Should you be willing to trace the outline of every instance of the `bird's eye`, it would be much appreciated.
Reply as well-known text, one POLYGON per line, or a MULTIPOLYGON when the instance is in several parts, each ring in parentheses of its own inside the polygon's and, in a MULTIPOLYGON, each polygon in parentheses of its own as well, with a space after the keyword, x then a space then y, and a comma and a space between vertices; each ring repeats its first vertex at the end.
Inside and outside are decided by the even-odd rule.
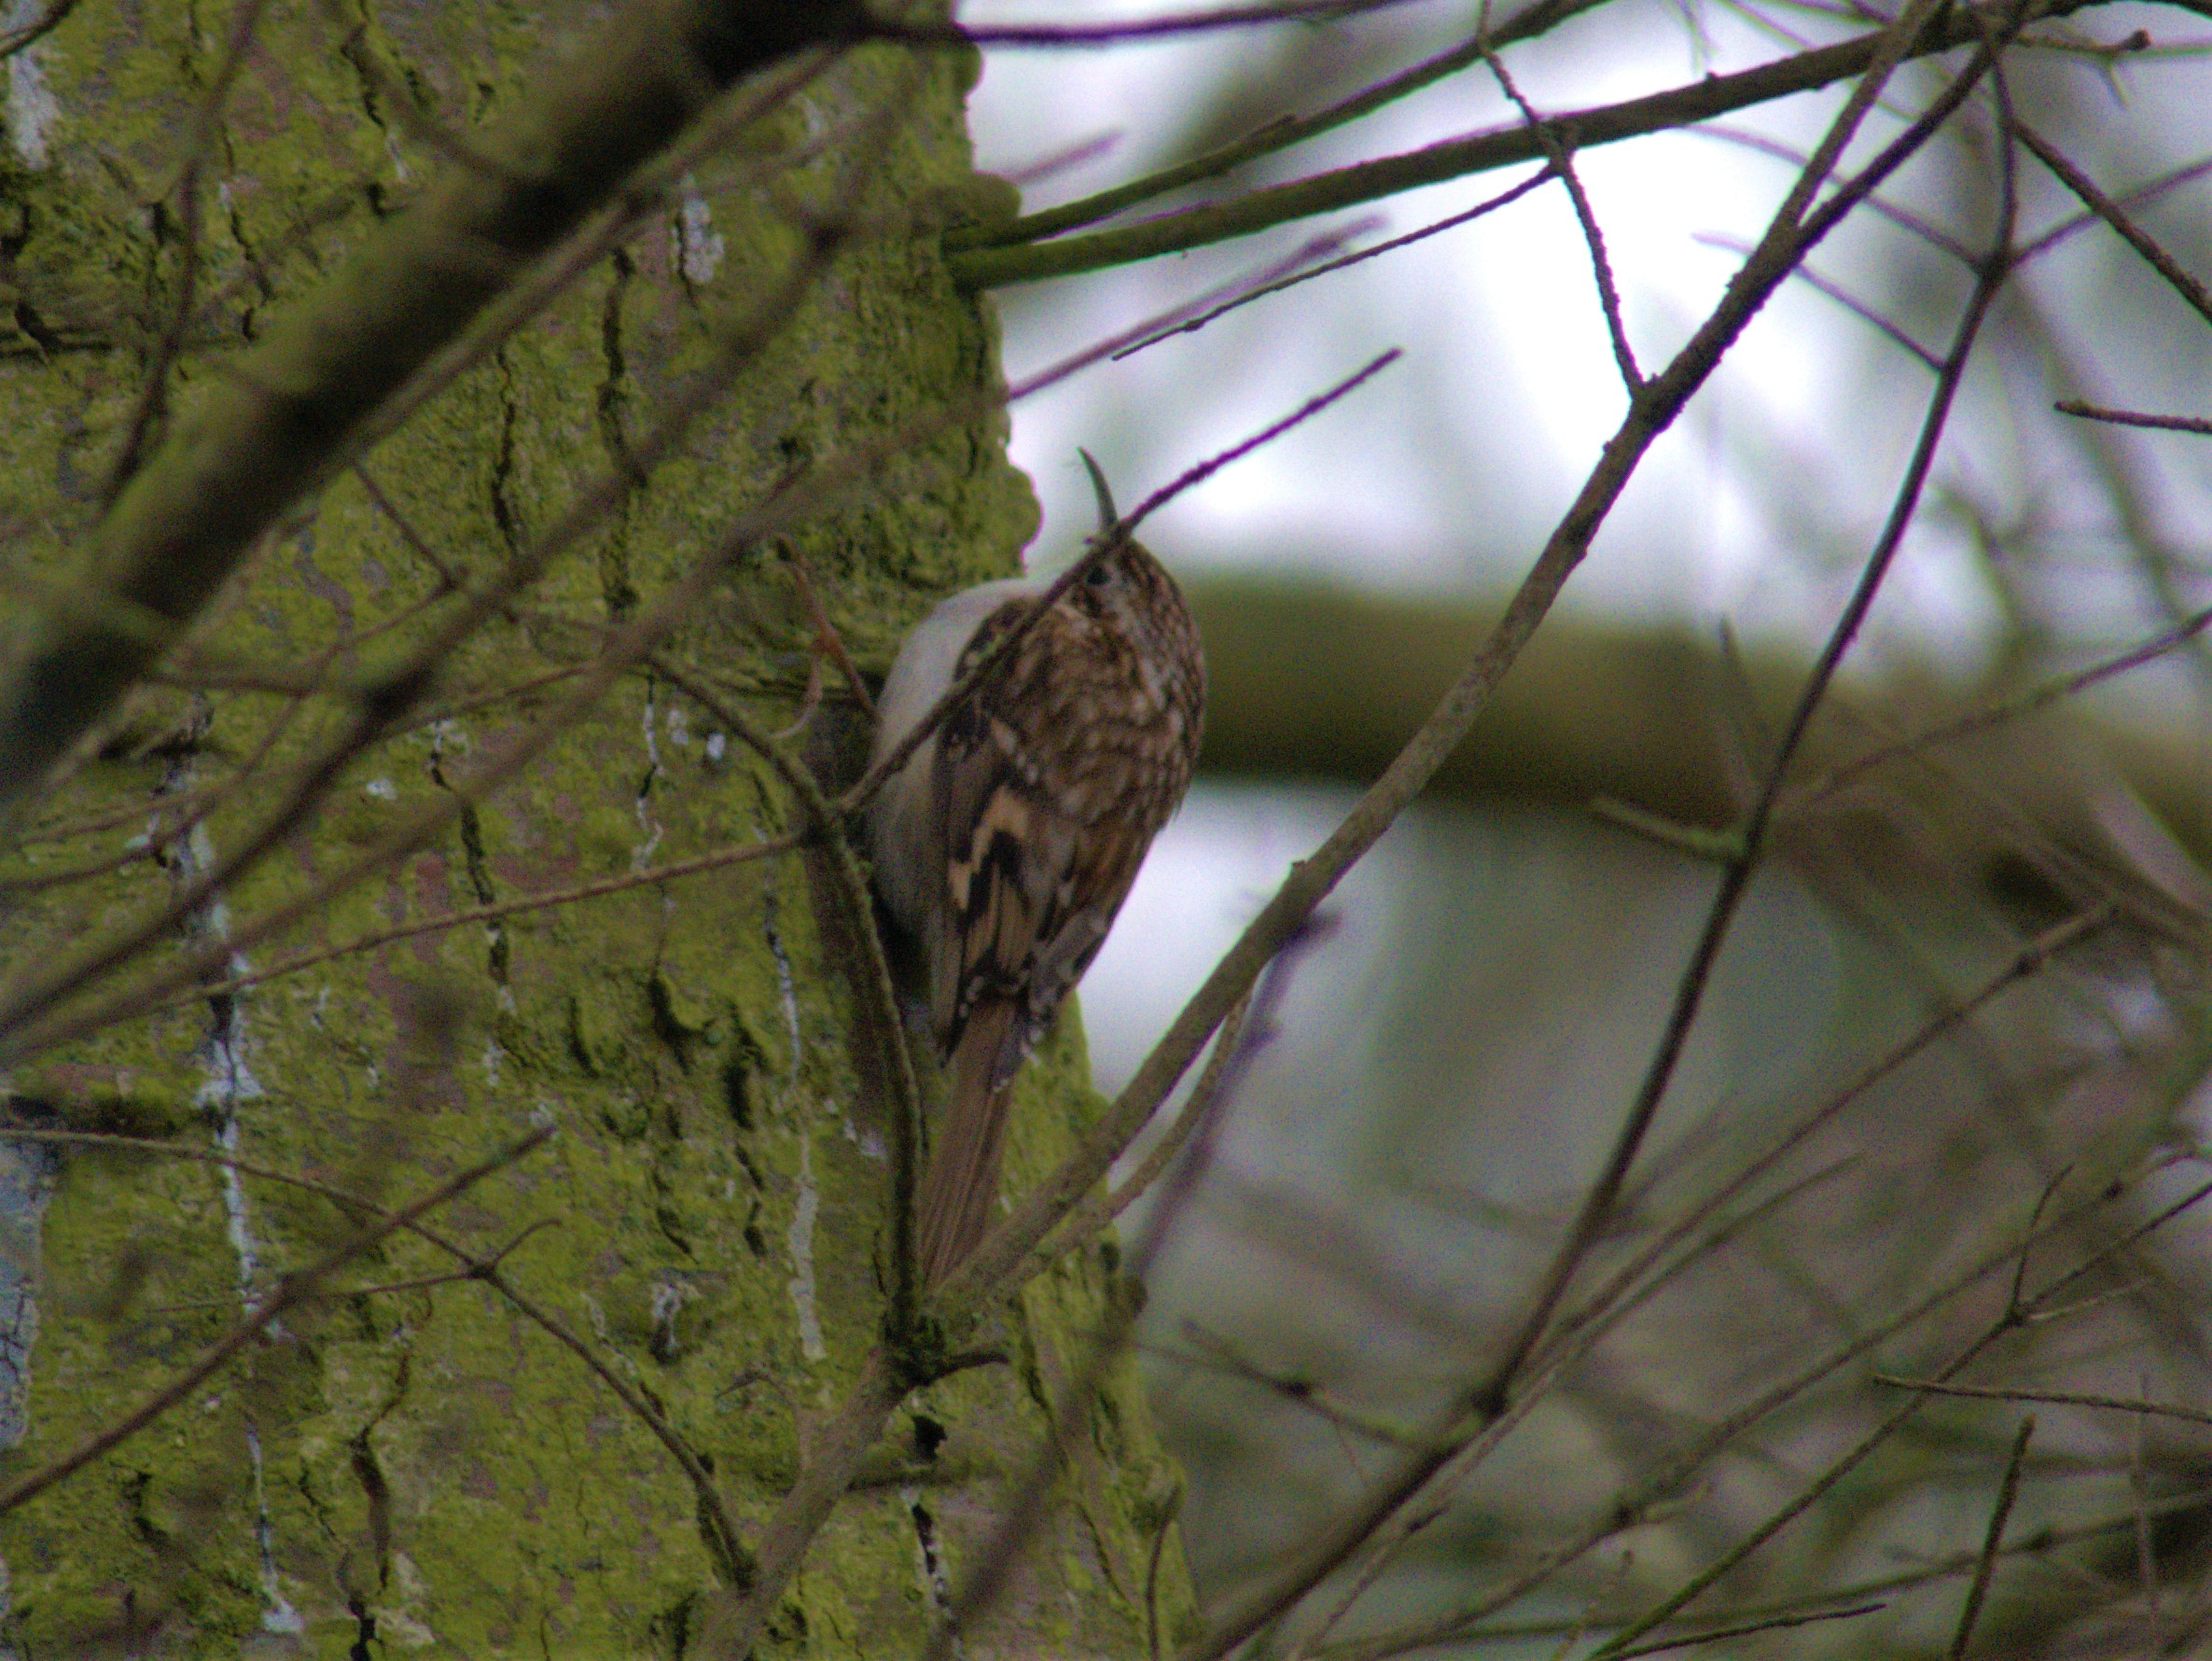
POLYGON ((1086 574, 1085 580, 1091 587, 1103 588, 1110 585, 1114 579, 1112 570, 1106 565, 1102 563, 1091 567, 1086 574))

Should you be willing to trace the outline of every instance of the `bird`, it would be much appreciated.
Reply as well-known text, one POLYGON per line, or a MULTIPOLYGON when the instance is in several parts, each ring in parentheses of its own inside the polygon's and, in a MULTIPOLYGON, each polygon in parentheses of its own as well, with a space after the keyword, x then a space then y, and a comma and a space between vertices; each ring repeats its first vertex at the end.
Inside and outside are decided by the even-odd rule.
MULTIPOLYGON (((1106 551, 914 749, 868 805, 866 839, 881 905, 914 956, 947 1092, 916 1195, 915 1261, 926 1287, 944 1281, 981 1239, 996 1195, 1011 1084, 1020 1068, 1100 948, 1154 838, 1187 792, 1201 738, 1207 679, 1200 635, 1181 591, 1158 558, 1125 534, 1096 460, 1080 451, 1095 494, 1106 551)), ((1049 584, 1028 578, 982 582, 942 600, 902 642, 880 698, 872 764, 891 757, 941 698, 1033 611, 1049 584)))

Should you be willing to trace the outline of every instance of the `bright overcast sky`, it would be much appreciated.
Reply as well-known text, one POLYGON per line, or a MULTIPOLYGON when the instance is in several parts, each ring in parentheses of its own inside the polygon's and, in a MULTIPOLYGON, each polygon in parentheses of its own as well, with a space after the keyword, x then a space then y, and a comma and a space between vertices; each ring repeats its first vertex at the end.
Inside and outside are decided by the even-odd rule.
MULTIPOLYGON (((1494 592, 1523 567, 1624 409, 1584 244, 1563 191, 1551 186, 1493 216, 1259 304, 1023 403, 1015 415, 1015 456, 1039 484, 1048 527, 1036 558, 1056 565, 1092 511, 1074 448, 1084 443, 1106 460, 1125 502, 1283 412, 1391 345, 1408 356, 1356 399, 1191 493, 1162 514, 1148 540, 1189 567, 1315 565, 1357 581, 1494 592)), ((1570 593, 1576 603, 1665 610, 1752 632, 1823 630, 1894 489, 1930 379, 1899 350, 1802 283, 1779 295, 1649 462, 1570 593), (1834 544, 1807 558, 1808 526, 1834 544)), ((1585 151, 1578 162, 1621 281, 1629 334, 1646 370, 1660 365, 1715 301, 1737 259, 1720 242, 1754 239, 1793 174, 1787 162, 1711 135, 1670 134, 1585 151)), ((1259 46, 1245 33, 1092 50, 993 52, 970 110, 981 166, 1017 174, 1079 144, 1113 135, 1112 149, 1030 186, 1029 208, 1084 195, 1166 161, 1176 109, 1259 46)), ((1785 55, 1792 49, 1718 7, 1698 7, 1702 46, 1673 5, 1615 5, 1509 57, 1526 96, 1546 112, 1621 99, 1785 55)), ((1016 376, 1288 250, 1317 225, 1110 272, 1003 292, 1009 369, 1016 376)), ((1915 533, 1877 624, 1969 656, 1996 617, 1974 563, 1955 536, 1934 523, 1915 533)), ((1286 175, 1415 147, 1513 119, 1493 82, 1476 70, 1295 152, 1279 164, 1286 175)), ((2144 145, 2125 185, 2212 138, 2199 62, 2127 65, 2115 80, 2144 145)), ((1872 223, 1841 232, 1816 264, 1856 292, 1880 294, 1903 260, 1929 263, 1900 233, 1872 223)), ((2194 409, 2211 362, 2199 328, 2173 356, 2125 366, 2134 407, 2194 409)), ((2005 496, 2035 471, 2002 421, 1983 421, 1939 470, 2005 496)), ((1434 188, 1325 222, 1379 219, 1393 235, 1468 207, 1523 176, 1520 169, 1434 188)), ((1746 112, 1737 126, 1802 148, 1843 96, 1834 89, 1746 112)), ((2084 236, 2035 274, 2054 294, 2122 255, 2084 236)), ((1964 282, 1940 272, 1926 343, 1941 348, 1964 282)), ((2208 477, 2199 446, 2172 448, 2178 485, 2201 502, 2208 477)), ((2117 37, 2140 20, 2166 39, 2177 13, 2097 17, 2097 33, 2117 37)), ((1472 7, 1407 6, 1429 42, 1472 7)), ((1906 171, 1891 194, 1915 203, 1927 181, 1906 171)), ((1012 7, 967 7, 971 24, 1009 17, 1012 7)), ((2076 97, 2111 97, 2081 69, 2076 97)), ((1067 6, 1055 18, 1106 16, 1105 8, 1067 6)))

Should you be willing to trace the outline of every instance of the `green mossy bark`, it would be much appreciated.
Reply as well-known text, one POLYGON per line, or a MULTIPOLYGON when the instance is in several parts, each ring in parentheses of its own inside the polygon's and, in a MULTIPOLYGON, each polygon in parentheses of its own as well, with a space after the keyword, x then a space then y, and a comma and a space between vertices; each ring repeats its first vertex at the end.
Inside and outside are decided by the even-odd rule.
MULTIPOLYGON (((209 1142, 231 1125, 243 1156, 398 1204, 540 1124, 557 1139, 441 1213, 438 1226, 487 1253, 536 1225, 507 1269, 656 1404, 713 1470, 742 1528, 767 1517, 878 1333, 887 1139, 815 864, 785 858, 398 942, 255 988, 235 1010, 188 1002, 21 1068, 6 1082, 20 1110, 63 1124, 209 1142)), ((568 1353, 480 1283, 418 1284, 453 1264, 401 1235, 192 1402, 0 1523, 16 1640, 35 1654, 126 1638, 166 1654, 675 1655, 693 1643, 716 1577, 690 1487, 657 1440, 568 1353)), ((574 660, 598 626, 653 594, 793 465, 878 441, 999 372, 988 305, 954 291, 934 235, 946 217, 1001 205, 971 171, 960 105, 972 62, 860 52, 745 141, 755 158, 858 119, 909 80, 908 109, 858 204, 873 225, 715 418, 619 518, 450 666, 457 691, 519 683, 574 660)), ((14 437, 0 452, 0 514, 28 569, 58 574, 118 440, 179 268, 176 225, 143 205, 161 194, 230 22, 225 7, 94 3, 33 49, 8 112, 19 140, 0 155, 0 366, 14 437), (41 164, 21 132, 25 86, 53 100, 41 164)), ((775 284, 799 242, 762 188, 720 192, 709 169, 693 207, 634 243, 370 457, 371 473, 444 564, 480 573, 550 523, 708 355, 708 331, 775 284)), ((53 1161, 25 1442, 0 1459, 0 1479, 35 1470, 157 1388, 239 1316, 243 1297, 344 1240, 347 1221, 325 1200, 200 1165, 100 1151, 53 1161)), ((327 905, 297 938, 253 959, 661 862, 791 829, 773 776, 670 688, 638 676, 434 846, 327 905)), ((925 1631, 935 1576, 955 1578, 994 1521, 998 1482, 1033 1449, 1114 1279, 1110 1256, 1080 1259, 1003 1308, 986 1340, 1005 1355, 911 1400, 771 1625, 775 1654, 894 1654, 925 1631)), ((435 163, 390 120, 314 6, 269 6, 208 169, 199 321, 178 398, 435 163)), ((285 773, 338 727, 342 710, 250 693, 149 692, 0 870, 23 878, 107 858, 268 745, 254 775, 192 837, 93 880, 0 898, 0 949, 11 972, 142 913, 243 836, 285 773)), ((881 667, 903 626, 947 587, 1011 569, 1036 512, 994 415, 910 448, 885 468, 883 488, 793 532, 857 657, 881 667)), ((1192 1620, 1177 1542, 1147 1588, 1175 1481, 1126 1377, 1091 1416, 1060 1513, 1003 1614, 966 1653, 1141 1654, 1151 1596, 1171 1637, 1192 1620)), ((296 665, 436 594, 438 574, 351 479, 259 551, 200 636, 233 661, 296 665)), ((263 914, 447 786, 454 766, 550 707, 559 683, 401 733, 355 763, 313 828, 237 884, 201 935, 263 914)), ((546 26, 519 7, 385 3, 365 15, 370 45, 458 125, 522 93, 546 26)), ((767 726, 791 719, 808 634, 774 547, 733 570, 675 649, 742 686, 767 726)), ((1009 1182, 1033 1178, 1065 1149, 1094 1104, 1071 1020, 1021 1083, 1009 1182)), ((404 621, 336 663, 360 670, 409 637, 404 621)), ((835 190, 835 160, 804 166, 781 188, 835 190)))

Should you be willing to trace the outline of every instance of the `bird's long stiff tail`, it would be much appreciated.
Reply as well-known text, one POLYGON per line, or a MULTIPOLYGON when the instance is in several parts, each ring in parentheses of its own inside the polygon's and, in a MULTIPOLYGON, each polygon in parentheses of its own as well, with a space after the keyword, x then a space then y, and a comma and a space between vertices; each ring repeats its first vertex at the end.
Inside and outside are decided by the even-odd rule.
POLYGON ((976 1009, 949 1061, 950 1100, 935 1137, 917 1198, 916 1250, 925 1286, 941 1283, 969 1254, 986 1231, 997 1193, 1012 1072, 1003 1062, 1016 1012, 1009 1005, 976 1009))

